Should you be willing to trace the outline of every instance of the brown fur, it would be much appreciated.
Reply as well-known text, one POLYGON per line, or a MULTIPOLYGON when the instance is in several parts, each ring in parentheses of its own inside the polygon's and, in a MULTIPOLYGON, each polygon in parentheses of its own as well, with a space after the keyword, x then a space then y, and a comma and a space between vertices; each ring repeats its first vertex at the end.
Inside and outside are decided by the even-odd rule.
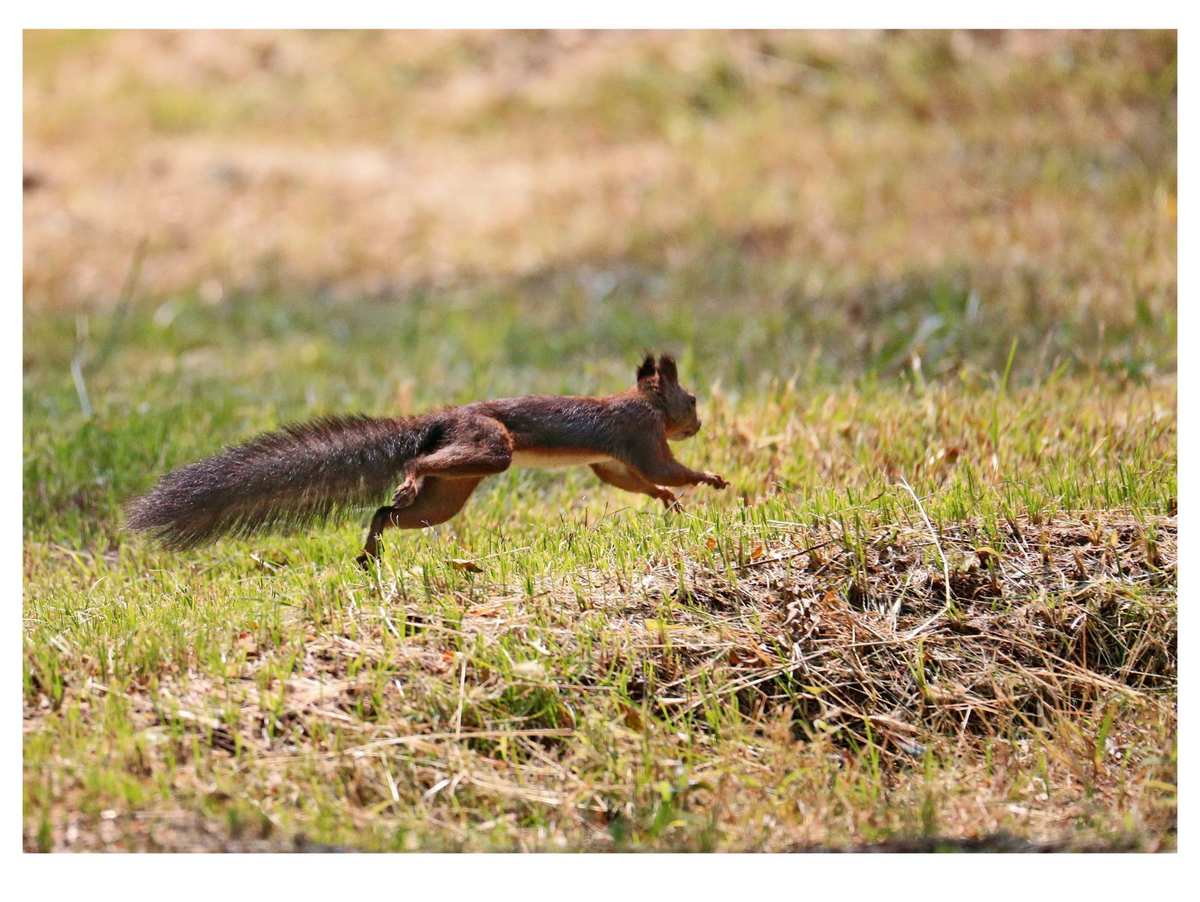
POLYGON ((505 471, 516 457, 541 466, 586 464, 607 484, 660 499, 668 507, 678 506, 676 496, 666 488, 705 483, 719 489, 728 485, 719 475, 690 469, 675 459, 667 442, 694 436, 700 427, 694 396, 679 385, 675 361, 665 354, 657 360, 648 355, 638 368, 635 388, 606 397, 531 396, 482 402, 439 411, 411 420, 333 419, 286 429, 169 474, 152 492, 130 504, 129 526, 152 532, 176 548, 196 544, 223 533, 247 534, 266 528, 301 525, 321 519, 374 493, 390 475, 396 486, 391 504, 375 511, 360 562, 365 565, 378 554, 380 533, 389 528, 422 528, 443 522, 458 513, 483 478, 505 471))

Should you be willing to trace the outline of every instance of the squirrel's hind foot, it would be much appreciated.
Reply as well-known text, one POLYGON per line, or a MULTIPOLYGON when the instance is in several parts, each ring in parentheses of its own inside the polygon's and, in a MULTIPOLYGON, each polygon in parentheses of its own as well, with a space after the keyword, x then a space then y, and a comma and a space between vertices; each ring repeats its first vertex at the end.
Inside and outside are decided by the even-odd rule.
POLYGON ((415 501, 424 481, 422 477, 409 477, 397 487, 392 500, 392 507, 401 509, 411 506, 415 501))

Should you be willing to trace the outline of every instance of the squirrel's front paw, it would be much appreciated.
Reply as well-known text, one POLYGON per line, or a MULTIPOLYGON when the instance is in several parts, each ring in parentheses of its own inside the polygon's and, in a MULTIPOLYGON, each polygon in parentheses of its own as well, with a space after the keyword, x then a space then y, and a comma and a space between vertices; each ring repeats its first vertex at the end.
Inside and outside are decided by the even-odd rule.
POLYGON ((677 496, 673 493, 664 489, 657 495, 658 499, 662 502, 666 511, 677 513, 683 513, 683 508, 677 496))
POLYGON ((725 489, 729 484, 725 479, 714 473, 705 473, 704 480, 705 483, 717 489, 725 489))

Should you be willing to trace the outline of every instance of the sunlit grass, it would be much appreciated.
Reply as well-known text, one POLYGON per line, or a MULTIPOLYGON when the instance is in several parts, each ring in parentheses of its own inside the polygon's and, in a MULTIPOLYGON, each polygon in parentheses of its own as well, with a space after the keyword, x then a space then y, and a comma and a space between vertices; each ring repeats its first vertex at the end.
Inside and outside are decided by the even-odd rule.
MULTIPOLYGON (((457 519, 432 531, 389 534, 379 570, 367 575, 354 566, 362 522, 169 554, 121 532, 119 504, 165 470, 281 422, 335 410, 418 410, 443 401, 531 391, 616 391, 628 384, 634 361, 596 355, 537 334, 506 344, 507 314, 481 299, 472 320, 462 296, 447 303, 442 337, 419 341, 421 309, 365 316, 352 308, 250 301, 216 309, 188 302, 93 320, 89 339, 71 339, 75 321, 41 318, 31 327, 26 388, 26 705, 41 721, 26 743, 27 828, 61 838, 66 818, 93 825, 101 812, 183 807, 225 842, 292 835, 371 848, 590 847, 658 846, 700 848, 879 840, 912 833, 908 777, 884 778, 866 749, 847 772, 823 773, 821 745, 807 746, 776 789, 737 753, 755 722, 718 671, 689 686, 715 701, 678 720, 661 720, 629 687, 645 678, 621 650, 639 635, 624 610, 651 604, 646 627, 667 641, 684 608, 658 600, 646 574, 698 566, 738 584, 741 567, 831 529, 851 559, 898 525, 921 521, 901 481, 911 484, 935 524, 977 524, 983 542, 1001 546, 1012 521, 1041 523, 1118 512, 1154 528, 1176 505, 1174 381, 1067 363, 1043 374, 1016 348, 1010 372, 962 369, 956 378, 925 379, 911 364, 895 378, 827 382, 800 368, 782 379, 783 357, 761 337, 761 374, 693 350, 687 331, 659 326, 701 396, 704 431, 676 449, 683 459, 725 474, 730 490, 687 492, 682 516, 599 484, 586 471, 510 472, 489 481, 457 519), (484 734, 459 751, 392 747, 378 766, 331 752, 410 732, 484 734), (844 826, 816 828, 813 781, 833 780, 844 826), (757 785, 763 793, 754 817, 784 818, 778 830, 737 829, 729 819, 757 785), (82 369, 94 415, 84 418, 67 350, 100 364, 82 369), (501 792, 485 770, 507 760, 529 777, 501 792), (240 748, 246 705, 266 712, 253 748, 240 748), (419 798, 462 771, 476 777, 439 802, 419 798), (781 790, 810 813, 797 820, 780 814, 781 790), (588 792, 605 798, 588 828, 588 792), (585 814, 550 815, 570 798, 585 814), (402 802, 390 802, 389 779, 403 784, 402 802), (544 753, 557 770, 533 776, 544 753), (115 351, 100 354, 113 328, 115 351)), ((1061 835, 1030 821, 970 821, 949 788, 982 765, 937 758, 948 750, 929 752, 921 834, 996 829, 1050 839, 1061 835)), ((1136 834, 1148 843, 1171 808, 1156 789, 1131 808, 1095 803, 1079 839, 1136 834)), ((1003 773, 1008 795, 1022 799, 1037 755, 1003 773)), ((598 332, 628 328, 614 312, 593 325, 598 332)), ((772 705, 761 722, 789 734, 772 705)), ((1073 758, 1050 737, 1041 754, 1073 758)), ((775 642, 769 618, 756 628, 766 645, 775 642)), ((1143 729, 1169 729, 1152 717, 1143 729)))

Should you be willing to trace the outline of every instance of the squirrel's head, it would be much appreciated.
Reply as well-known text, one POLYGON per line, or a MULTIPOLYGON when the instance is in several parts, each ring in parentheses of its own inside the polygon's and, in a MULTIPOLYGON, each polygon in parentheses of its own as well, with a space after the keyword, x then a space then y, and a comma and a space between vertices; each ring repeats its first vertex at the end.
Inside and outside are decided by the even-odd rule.
POLYGON ((656 362, 652 355, 647 355, 637 370, 637 390, 665 414, 667 438, 675 440, 689 438, 699 431, 701 423, 697 413, 696 396, 679 385, 676 363, 669 355, 661 355, 656 362))

